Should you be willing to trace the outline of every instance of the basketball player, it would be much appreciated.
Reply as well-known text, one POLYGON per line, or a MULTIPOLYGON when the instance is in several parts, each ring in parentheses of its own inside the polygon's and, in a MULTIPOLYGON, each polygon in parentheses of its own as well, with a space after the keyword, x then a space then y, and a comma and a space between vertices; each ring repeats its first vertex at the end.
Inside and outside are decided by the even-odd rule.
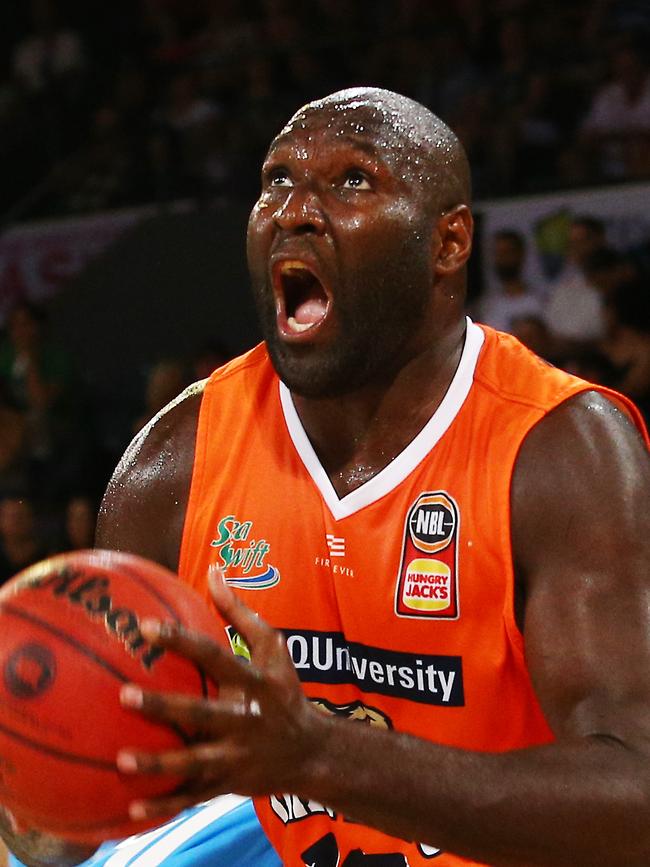
POLYGON ((170 798, 132 804, 133 817, 165 817, 226 792, 253 796, 261 825, 285 865, 507 865, 647 865, 650 861, 650 465, 639 414, 626 400, 545 365, 510 337, 473 324, 463 314, 465 271, 472 238, 468 168, 460 143, 445 125, 418 104, 388 91, 355 88, 301 108, 271 145, 262 173, 262 193, 250 217, 247 254, 266 343, 184 393, 136 438, 115 473, 101 511, 97 545, 140 553, 174 569, 215 603, 233 653, 167 625, 143 624, 147 638, 198 660, 221 686, 216 702, 123 689, 123 704, 156 720, 199 726, 201 745, 155 756, 124 749, 116 759, 122 772, 186 776, 187 790, 170 798))

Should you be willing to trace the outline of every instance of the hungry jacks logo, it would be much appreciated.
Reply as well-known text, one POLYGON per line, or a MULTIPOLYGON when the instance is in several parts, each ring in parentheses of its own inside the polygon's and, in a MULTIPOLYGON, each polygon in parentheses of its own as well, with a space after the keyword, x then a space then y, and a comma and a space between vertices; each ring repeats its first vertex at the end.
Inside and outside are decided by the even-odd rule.
POLYGON ((402 554, 396 588, 395 611, 398 616, 431 619, 456 619, 459 615, 458 602, 457 539, 459 520, 457 504, 445 491, 422 493, 409 509, 405 522, 402 554))
POLYGON ((276 567, 266 563, 266 557, 271 547, 265 538, 256 539, 252 537, 253 521, 238 521, 233 514, 220 519, 217 525, 217 535, 209 544, 217 550, 219 567, 223 570, 226 584, 239 589, 256 590, 269 589, 280 582, 280 573, 276 567))

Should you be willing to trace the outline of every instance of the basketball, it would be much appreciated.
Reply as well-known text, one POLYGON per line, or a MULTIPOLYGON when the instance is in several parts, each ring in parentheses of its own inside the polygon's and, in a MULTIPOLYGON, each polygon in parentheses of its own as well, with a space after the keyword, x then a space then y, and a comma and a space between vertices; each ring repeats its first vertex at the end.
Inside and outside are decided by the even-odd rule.
POLYGON ((88 550, 53 556, 21 572, 0 590, 0 802, 13 812, 20 824, 75 842, 90 843, 127 836, 149 827, 153 822, 134 823, 127 816, 130 801, 167 794, 180 784, 180 780, 154 776, 122 775, 114 764, 119 748, 132 747, 155 751, 180 748, 192 740, 192 732, 153 723, 120 705, 119 692, 123 683, 134 682, 146 689, 185 693, 203 697, 216 695, 216 688, 195 664, 164 649, 145 643, 138 625, 147 616, 177 622, 220 640, 217 619, 203 599, 166 569, 138 556, 110 551, 88 550))

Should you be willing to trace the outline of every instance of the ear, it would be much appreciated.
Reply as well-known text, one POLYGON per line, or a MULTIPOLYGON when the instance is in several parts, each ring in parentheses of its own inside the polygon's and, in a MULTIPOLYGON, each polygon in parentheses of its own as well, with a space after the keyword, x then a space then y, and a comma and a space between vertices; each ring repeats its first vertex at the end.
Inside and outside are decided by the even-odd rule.
POLYGON ((435 258, 435 272, 443 277, 453 274, 462 268, 468 259, 472 249, 473 225, 473 218, 468 205, 458 205, 444 212, 437 222, 436 241, 439 245, 435 258))

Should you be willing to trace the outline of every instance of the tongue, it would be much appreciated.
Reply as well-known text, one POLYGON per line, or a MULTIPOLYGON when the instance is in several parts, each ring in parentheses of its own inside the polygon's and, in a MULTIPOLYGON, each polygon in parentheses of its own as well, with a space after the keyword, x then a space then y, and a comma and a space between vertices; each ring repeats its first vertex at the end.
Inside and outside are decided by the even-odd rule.
POLYGON ((302 324, 312 325, 323 319, 326 313, 327 307, 327 300, 320 297, 318 298, 309 298, 299 303, 296 308, 294 313, 294 317, 297 323, 302 324))

